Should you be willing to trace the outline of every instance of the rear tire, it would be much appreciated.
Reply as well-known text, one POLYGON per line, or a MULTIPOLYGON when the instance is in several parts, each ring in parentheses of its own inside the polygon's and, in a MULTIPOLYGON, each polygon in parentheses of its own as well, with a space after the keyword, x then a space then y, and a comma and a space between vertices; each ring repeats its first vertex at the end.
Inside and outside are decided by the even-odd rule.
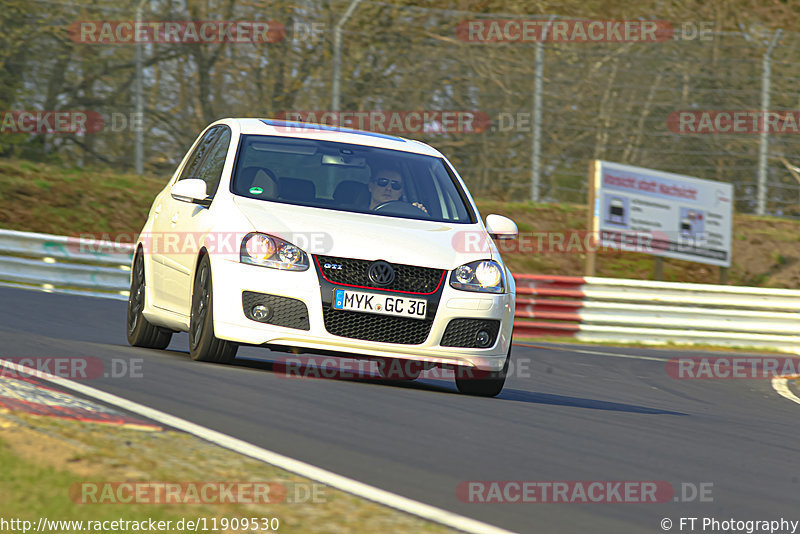
POLYGON ((126 326, 128 342, 131 346, 156 349, 164 349, 169 345, 173 332, 152 325, 143 315, 145 304, 145 277, 143 252, 137 251, 133 266, 131 278, 131 286, 129 296, 126 326))
POLYGON ((220 363, 230 363, 234 360, 238 347, 235 343, 219 339, 215 337, 213 321, 213 296, 210 263, 208 256, 203 256, 199 264, 195 278, 192 295, 189 338, 190 338, 190 356, 193 360, 220 363))
POLYGON ((464 376, 457 370, 455 380, 459 392, 470 395, 486 397, 493 397, 497 395, 502 391, 509 367, 511 355, 511 345, 509 349, 504 367, 501 371, 480 373, 474 371, 468 372, 468 376, 464 376))

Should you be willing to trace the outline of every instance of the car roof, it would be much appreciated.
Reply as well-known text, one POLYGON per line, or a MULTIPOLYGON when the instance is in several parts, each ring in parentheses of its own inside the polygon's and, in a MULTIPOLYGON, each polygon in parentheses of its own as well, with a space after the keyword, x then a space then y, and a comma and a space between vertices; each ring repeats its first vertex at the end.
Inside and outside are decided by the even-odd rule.
POLYGON ((270 119, 248 118, 231 118, 218 121, 218 123, 228 123, 235 122, 243 135, 266 135, 329 141, 383 148, 438 157, 444 157, 439 151, 424 143, 417 141, 380 133, 308 123, 270 119))

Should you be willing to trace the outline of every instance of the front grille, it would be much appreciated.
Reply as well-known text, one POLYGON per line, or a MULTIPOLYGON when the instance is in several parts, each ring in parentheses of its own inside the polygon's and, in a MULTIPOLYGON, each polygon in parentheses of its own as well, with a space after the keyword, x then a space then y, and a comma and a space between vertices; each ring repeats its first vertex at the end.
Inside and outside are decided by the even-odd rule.
POLYGON ((421 320, 402 317, 396 317, 357 312, 346 310, 338 310, 328 307, 324 307, 323 314, 325 327, 328 332, 338 336, 369 341, 402 344, 422 344, 426 339, 430 331, 433 321, 432 319, 421 320))
POLYGON ((322 273, 331 283, 344 285, 368 287, 383 290, 403 291, 426 294, 433 293, 437 288, 442 280, 443 270, 416 266, 390 263, 395 272, 395 279, 389 286, 377 286, 369 279, 368 272, 370 267, 375 261, 323 256, 316 256, 322 273), (325 263, 340 266, 342 269, 325 268, 325 263))
POLYGON ((280 296, 247 291, 243 291, 242 296, 243 311, 246 317, 254 321, 284 327, 305 330, 310 330, 308 311, 306 304, 301 300, 280 296), (256 319, 252 314, 253 306, 264 305, 272 310, 272 314, 263 320, 256 319))
POLYGON ((487 348, 494 345, 499 330, 500 320, 470 319, 453 319, 448 324, 442 337, 440 345, 450 347, 479 348, 476 343, 476 336, 480 330, 484 330, 490 334, 490 340, 483 348, 487 348))

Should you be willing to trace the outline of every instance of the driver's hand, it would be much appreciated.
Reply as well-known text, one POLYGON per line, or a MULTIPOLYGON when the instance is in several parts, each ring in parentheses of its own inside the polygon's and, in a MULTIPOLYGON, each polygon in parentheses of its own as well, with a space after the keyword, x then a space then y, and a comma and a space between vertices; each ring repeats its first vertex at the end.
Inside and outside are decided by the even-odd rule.
POLYGON ((415 202, 411 204, 421 210, 427 214, 428 214, 428 212, 426 208, 422 203, 418 202, 415 202))

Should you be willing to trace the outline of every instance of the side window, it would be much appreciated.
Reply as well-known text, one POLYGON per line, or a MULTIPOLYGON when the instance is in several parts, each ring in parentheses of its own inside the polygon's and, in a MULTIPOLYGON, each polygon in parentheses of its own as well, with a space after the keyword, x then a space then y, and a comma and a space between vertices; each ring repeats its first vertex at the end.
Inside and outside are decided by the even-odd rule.
POLYGON ((225 127, 221 127, 218 141, 207 151, 207 155, 201 165, 196 177, 205 181, 207 185, 206 189, 209 196, 213 197, 218 189, 222 173, 229 147, 231 138, 231 133, 229 129, 225 127))
POLYGON ((191 155, 178 180, 183 180, 189 178, 197 178, 203 158, 219 136, 221 127, 214 127, 207 132, 203 137, 191 155))

